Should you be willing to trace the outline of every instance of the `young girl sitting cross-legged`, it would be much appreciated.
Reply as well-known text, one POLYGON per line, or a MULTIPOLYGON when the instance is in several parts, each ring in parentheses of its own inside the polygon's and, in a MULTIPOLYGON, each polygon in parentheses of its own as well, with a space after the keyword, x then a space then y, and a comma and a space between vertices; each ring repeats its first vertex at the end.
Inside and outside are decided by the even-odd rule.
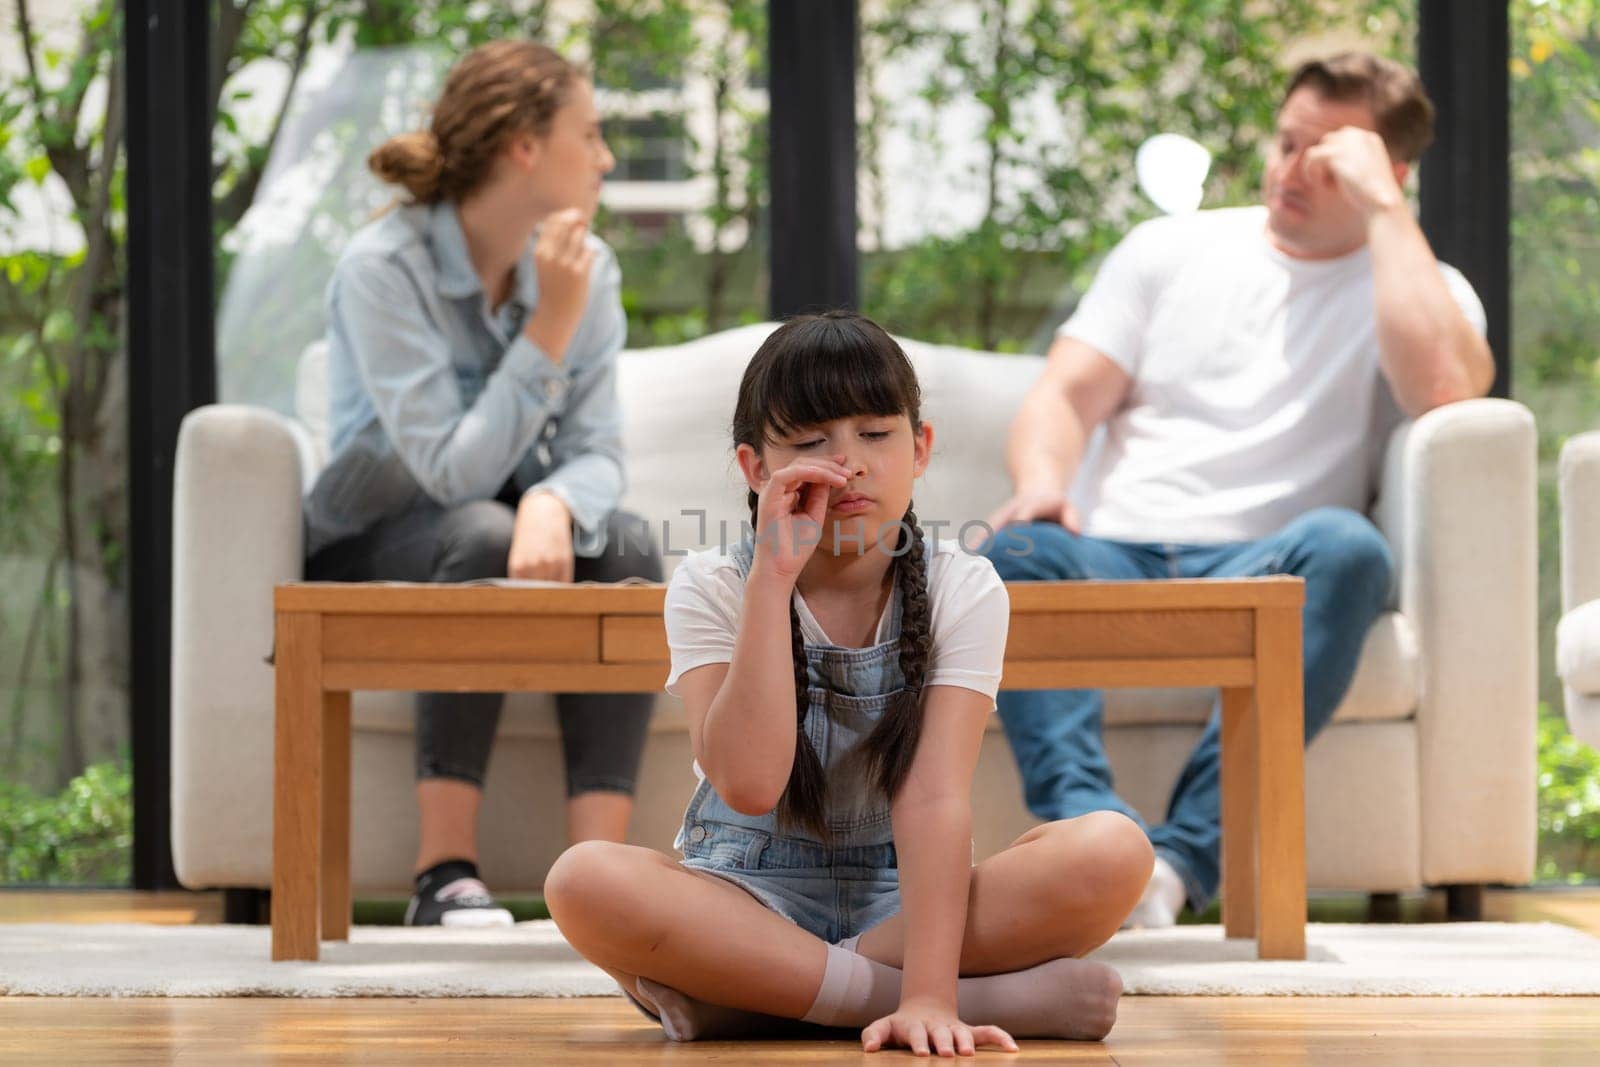
POLYGON ((646 848, 599 842, 579 843, 558 859, 546 882, 547 905, 566 938, 680 1040, 788 1032, 794 1021, 860 1029, 866 1051, 902 1044, 919 1054, 970 1054, 981 1044, 1015 1050, 1013 1036, 1100 1039, 1113 1025, 1122 982, 1111 968, 1080 958, 1110 937, 1141 896, 1154 860, 1144 832, 1121 814, 1102 812, 1035 827, 1000 853, 973 867, 970 790, 981 741, 999 683, 1009 615, 1007 592, 988 560, 953 543, 925 541, 910 499, 929 458, 933 429, 919 418, 920 390, 907 356, 887 333, 865 317, 837 312, 790 320, 761 345, 742 378, 733 425, 738 462, 748 483, 754 535, 725 555, 714 550, 688 556, 672 578, 665 608, 672 663, 667 688, 684 700, 699 781, 680 830, 681 863, 646 848))

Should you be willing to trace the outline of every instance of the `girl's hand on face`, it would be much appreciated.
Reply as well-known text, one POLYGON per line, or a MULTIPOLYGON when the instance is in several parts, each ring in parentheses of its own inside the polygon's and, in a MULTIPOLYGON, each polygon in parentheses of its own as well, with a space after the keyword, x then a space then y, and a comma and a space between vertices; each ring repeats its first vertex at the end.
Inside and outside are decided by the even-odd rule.
POLYGON ((822 540, 824 518, 832 491, 848 483, 849 471, 843 464, 818 458, 797 460, 772 474, 758 496, 755 545, 757 559, 766 563, 774 573, 792 582, 796 580, 822 540))
POLYGON ((979 1046, 996 1046, 1007 1052, 1019 1051, 1016 1042, 1007 1032, 996 1026, 969 1026, 961 1021, 951 1009, 944 1005, 903 1002, 895 1013, 874 1022, 862 1031, 863 1051, 874 1052, 886 1047, 899 1046, 909 1048, 915 1055, 972 1056, 979 1046))
POLYGON ((537 306, 524 327, 525 334, 554 362, 560 362, 585 310, 594 251, 587 243, 588 223, 581 209, 571 208, 552 213, 541 225, 534 253, 539 294, 537 306))

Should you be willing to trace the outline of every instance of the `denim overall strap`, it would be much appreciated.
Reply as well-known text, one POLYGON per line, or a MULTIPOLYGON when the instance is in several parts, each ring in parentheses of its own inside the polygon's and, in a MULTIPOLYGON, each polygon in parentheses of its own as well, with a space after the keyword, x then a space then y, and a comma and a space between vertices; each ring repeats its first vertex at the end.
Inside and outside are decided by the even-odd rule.
MULTIPOLYGON (((805 645, 808 673, 807 711, 802 727, 821 762, 828 785, 826 802, 831 846, 886 845, 892 842, 888 805, 873 785, 863 743, 904 685, 899 665, 900 594, 897 588, 891 592, 889 640, 862 648, 846 648, 830 645, 805 645)), ((779 835, 774 813, 752 816, 736 812, 718 797, 708 782, 702 782, 686 813, 684 839, 694 844, 695 826, 704 823, 726 824, 779 835)), ((753 558, 754 545, 746 540, 731 550, 742 577, 748 577, 753 558)), ((791 828, 785 833, 807 839, 806 832, 791 828)))

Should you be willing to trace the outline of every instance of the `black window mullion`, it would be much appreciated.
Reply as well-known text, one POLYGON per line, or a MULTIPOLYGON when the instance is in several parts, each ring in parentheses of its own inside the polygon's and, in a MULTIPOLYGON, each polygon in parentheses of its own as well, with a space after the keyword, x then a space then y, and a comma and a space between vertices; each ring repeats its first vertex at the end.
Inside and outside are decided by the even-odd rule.
POLYGON ((769 0, 770 194, 770 312, 775 320, 803 311, 858 304, 856 188, 855 64, 857 24, 857 0, 769 0))
POLYGON ((127 128, 128 458, 130 649, 130 698, 134 804, 133 875, 135 889, 176 887, 170 844, 170 644, 173 464, 179 424, 190 409, 215 400, 213 261, 211 227, 208 5, 185 0, 124 0, 127 128))
POLYGON ((1436 139, 1421 161, 1420 210, 1422 227, 1438 257, 1462 271, 1481 297, 1488 321, 1488 339, 1496 361, 1495 396, 1510 395, 1510 253, 1509 12, 1506 0, 1419 0, 1418 42, 1419 72, 1436 106, 1436 139))

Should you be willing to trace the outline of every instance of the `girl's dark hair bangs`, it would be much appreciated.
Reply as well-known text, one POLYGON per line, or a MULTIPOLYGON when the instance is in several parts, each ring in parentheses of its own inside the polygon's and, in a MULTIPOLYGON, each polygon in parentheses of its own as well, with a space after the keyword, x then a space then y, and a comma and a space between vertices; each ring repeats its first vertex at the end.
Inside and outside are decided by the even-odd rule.
POLYGON ((821 316, 791 323, 770 339, 760 371, 755 378, 748 411, 765 413, 764 436, 792 434, 807 426, 860 415, 892 416, 907 413, 914 423, 919 421, 920 390, 907 357, 887 333, 862 319, 821 316))

